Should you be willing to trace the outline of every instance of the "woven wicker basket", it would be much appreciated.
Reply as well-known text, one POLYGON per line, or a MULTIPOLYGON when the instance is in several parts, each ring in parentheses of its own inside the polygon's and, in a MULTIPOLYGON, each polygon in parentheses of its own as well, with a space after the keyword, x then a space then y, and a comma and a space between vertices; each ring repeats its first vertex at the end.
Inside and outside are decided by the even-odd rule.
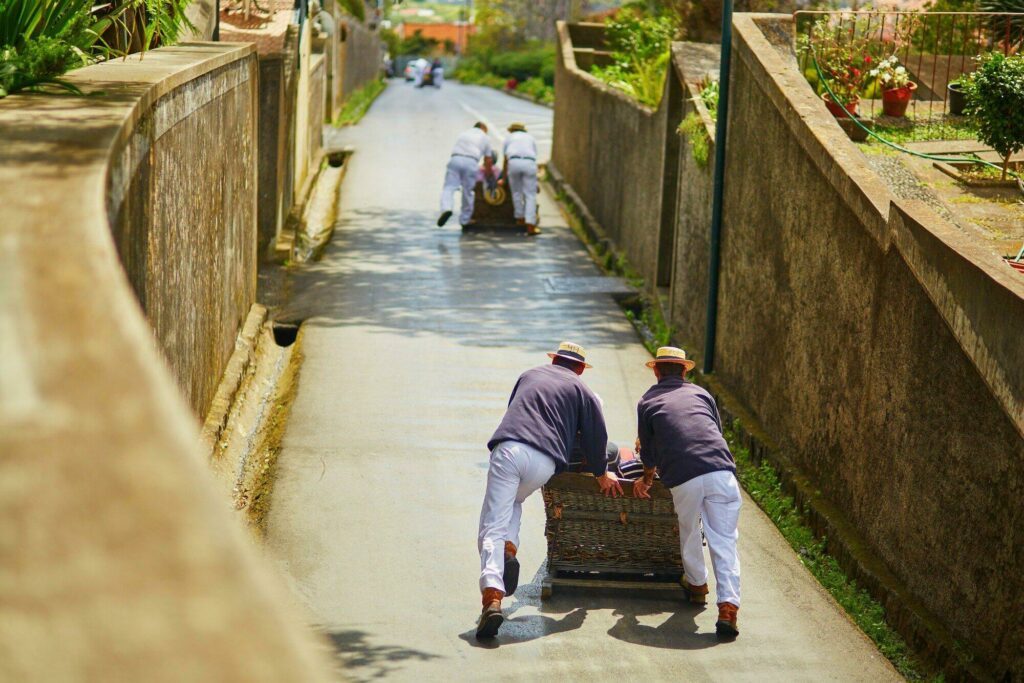
POLYGON ((650 491, 651 499, 640 500, 632 497, 632 482, 621 481, 625 497, 613 498, 602 495, 594 478, 583 474, 565 473, 552 477, 542 490, 547 518, 545 530, 548 547, 548 572, 603 572, 621 574, 657 574, 682 575, 678 524, 670 492, 657 481, 650 491))

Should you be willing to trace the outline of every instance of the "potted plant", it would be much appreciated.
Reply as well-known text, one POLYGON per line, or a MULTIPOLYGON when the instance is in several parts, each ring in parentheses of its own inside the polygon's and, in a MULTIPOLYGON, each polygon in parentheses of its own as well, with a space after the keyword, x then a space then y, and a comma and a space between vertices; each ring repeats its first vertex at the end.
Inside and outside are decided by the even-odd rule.
POLYGON ((964 87, 971 77, 967 74, 963 74, 949 83, 946 88, 948 93, 947 100, 950 115, 959 116, 963 115, 965 109, 966 103, 965 91, 964 87))
POLYGON ((1002 158, 1002 179, 1006 180, 1010 156, 1024 148, 1024 55, 1008 56, 995 52, 978 58, 979 68, 964 85, 966 100, 965 113, 973 117, 980 141, 992 147, 1002 158))
POLYGON ((904 116, 917 85, 911 80, 905 67, 900 64, 895 54, 880 61, 869 73, 872 78, 876 78, 882 90, 883 113, 888 116, 895 117, 900 117, 904 116))
POLYGON ((869 39, 865 35, 855 31, 828 16, 822 16, 815 23, 809 33, 801 36, 798 48, 802 57, 816 63, 822 77, 818 87, 826 107, 835 117, 848 117, 856 114, 865 78, 865 70, 871 63, 869 39))

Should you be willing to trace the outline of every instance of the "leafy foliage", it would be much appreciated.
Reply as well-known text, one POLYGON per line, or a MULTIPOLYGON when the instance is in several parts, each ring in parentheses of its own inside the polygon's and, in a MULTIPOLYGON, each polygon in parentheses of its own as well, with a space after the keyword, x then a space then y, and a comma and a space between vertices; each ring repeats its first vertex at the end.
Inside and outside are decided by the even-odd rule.
MULTIPOLYGON (((679 133, 686 137, 691 148, 693 158, 700 168, 707 167, 709 160, 711 139, 703 119, 698 112, 694 111, 685 117, 679 127, 679 133)), ((698 97, 704 105, 713 121, 717 121, 717 111, 720 88, 717 80, 706 80, 702 85, 698 97)))
POLYGON ((366 8, 363 0, 340 0, 341 7, 354 17, 361 22, 365 22, 366 18, 366 8))
POLYGON ((965 112, 973 117, 980 140, 994 149, 1003 159, 1003 179, 1006 177, 1010 156, 1024 148, 1024 56, 1018 55, 1009 57, 997 52, 979 58, 979 69, 971 75, 964 87, 966 102, 965 112))
POLYGON ((52 84, 77 93, 76 87, 59 78, 66 71, 134 49, 145 50, 157 44, 168 44, 177 40, 184 28, 193 28, 184 13, 190 0, 124 0, 96 5, 93 0, 0 0, 0 97, 22 90, 52 84))
POLYGON ((813 25, 810 31, 799 36, 797 44, 797 52, 805 63, 815 59, 832 92, 842 105, 859 102, 866 80, 866 74, 872 63, 872 40, 863 32, 850 27, 828 15, 822 15, 813 25))
POLYGON ((353 125, 363 117, 375 100, 385 88, 387 84, 382 80, 376 79, 369 82, 351 94, 344 104, 333 123, 334 126, 341 127, 353 125))
POLYGON ((613 62, 610 66, 596 66, 591 70, 594 75, 631 96, 647 106, 656 107, 661 98, 670 56, 670 44, 678 31, 674 20, 667 16, 646 16, 636 12, 621 12, 617 16, 606 21, 606 38, 613 62))
POLYGON ((980 5, 981 11, 991 13, 1012 14, 1016 16, 991 17, 990 22, 990 30, 992 38, 997 42, 1002 43, 1008 36, 1010 45, 1005 47, 1017 46, 1019 48, 1024 42, 1024 0, 981 0, 980 5))

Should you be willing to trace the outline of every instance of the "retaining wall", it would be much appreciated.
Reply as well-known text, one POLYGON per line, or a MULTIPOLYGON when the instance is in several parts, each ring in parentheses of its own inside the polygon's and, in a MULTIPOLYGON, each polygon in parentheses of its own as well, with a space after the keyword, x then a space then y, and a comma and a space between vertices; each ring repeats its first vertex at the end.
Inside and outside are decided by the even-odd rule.
POLYGON ((897 618, 916 645, 944 659, 952 653, 925 636, 929 621, 939 624, 976 656, 976 668, 1000 679, 1006 671, 1024 675, 1024 613, 1017 609, 993 610, 992 605, 1012 605, 1024 594, 1022 517, 1024 480, 1024 283, 999 258, 920 204, 893 201, 887 189, 818 101, 797 67, 789 46, 789 20, 740 14, 736 17, 727 155, 716 376, 737 397, 784 450, 790 463, 807 476, 902 585, 921 619, 897 618))
POLYGON ((252 47, 213 43, 164 48, 75 71, 66 77, 88 95, 15 95, 0 101, 0 336, 0 520, 0 678, 7 680, 147 680, 156 677, 201 680, 326 680, 324 657, 275 578, 238 527, 214 485, 199 443, 195 413, 206 393, 194 372, 219 378, 225 340, 251 299, 254 260, 256 63, 252 47), (191 411, 180 390, 183 383, 194 402, 191 411))
MULTIPOLYGON (((824 517, 831 548, 849 572, 884 602, 890 623, 954 679, 965 676, 1005 680, 1024 676, 1024 612, 1016 607, 1024 590, 1024 531, 1024 281, 993 253, 919 203, 895 199, 825 109, 800 72, 792 52, 792 20, 774 15, 735 15, 715 373, 712 380, 731 400, 730 412, 743 415, 750 431, 763 437, 784 475, 824 517)), ((561 27, 553 164, 586 209, 647 276, 656 258, 654 207, 662 179, 675 193, 669 317, 677 338, 698 356, 703 355, 714 143, 710 118, 703 120, 712 142, 708 167, 697 167, 687 142, 675 150, 678 176, 653 160, 670 153, 664 130, 674 131, 682 117, 643 109, 574 67, 573 56, 602 60, 594 28, 561 27)), ((693 83, 692 66, 701 67, 700 53, 677 43, 669 82, 693 83)))
POLYGON ((383 67, 382 58, 382 43, 376 32, 369 29, 354 19, 348 18, 339 23, 342 27, 340 34, 342 41, 340 46, 341 58, 341 80, 339 90, 340 100, 336 106, 340 106, 351 94, 371 81, 381 77, 383 67))
POLYGON ((560 22, 555 78, 556 91, 552 164, 584 203, 614 247, 622 250, 650 286, 668 286, 671 275, 676 190, 675 169, 679 140, 669 119, 678 122, 682 106, 681 92, 675 79, 667 79, 661 105, 656 111, 643 106, 625 94, 607 85, 577 65, 577 53, 593 61, 595 52, 603 48, 603 27, 599 25, 570 25, 560 22))
POLYGON ((673 70, 669 77, 678 79, 684 98, 681 120, 695 114, 700 119, 704 131, 695 133, 707 141, 707 161, 703 164, 696 159, 691 139, 695 135, 682 135, 678 149, 678 176, 675 190, 677 194, 674 227, 675 236, 668 313, 675 335, 689 350, 703 343, 706 329, 706 309, 709 254, 709 229, 711 216, 715 146, 715 123, 700 98, 700 89, 696 84, 711 73, 717 81, 719 45, 676 42, 673 46, 673 70))

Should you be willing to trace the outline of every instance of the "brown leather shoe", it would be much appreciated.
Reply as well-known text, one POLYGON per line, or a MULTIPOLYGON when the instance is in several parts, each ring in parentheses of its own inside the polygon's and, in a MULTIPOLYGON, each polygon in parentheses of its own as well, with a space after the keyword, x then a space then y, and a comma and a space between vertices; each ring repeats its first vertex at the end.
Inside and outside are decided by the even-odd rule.
POLYGON ((518 559, 516 558, 517 550, 516 546, 510 541, 506 541, 504 549, 504 562, 503 583, 505 587, 505 596, 512 596, 517 588, 520 571, 520 565, 518 559))
POLYGON ((738 634, 738 607, 728 602, 718 603, 719 611, 718 621, 716 623, 716 633, 721 638, 735 638, 738 634))
POLYGON ((501 599, 505 596, 502 592, 493 588, 486 588, 483 593, 482 599, 483 607, 476 630, 476 639, 481 640, 494 638, 503 622, 503 615, 501 609, 501 599))
POLYGON ((528 236, 536 236, 541 234, 540 228, 535 225, 527 224, 526 227, 528 236))
POLYGON ((706 605, 709 591, 707 583, 698 586, 691 584, 682 576, 680 582, 686 594, 688 601, 693 604, 702 605, 706 605))

